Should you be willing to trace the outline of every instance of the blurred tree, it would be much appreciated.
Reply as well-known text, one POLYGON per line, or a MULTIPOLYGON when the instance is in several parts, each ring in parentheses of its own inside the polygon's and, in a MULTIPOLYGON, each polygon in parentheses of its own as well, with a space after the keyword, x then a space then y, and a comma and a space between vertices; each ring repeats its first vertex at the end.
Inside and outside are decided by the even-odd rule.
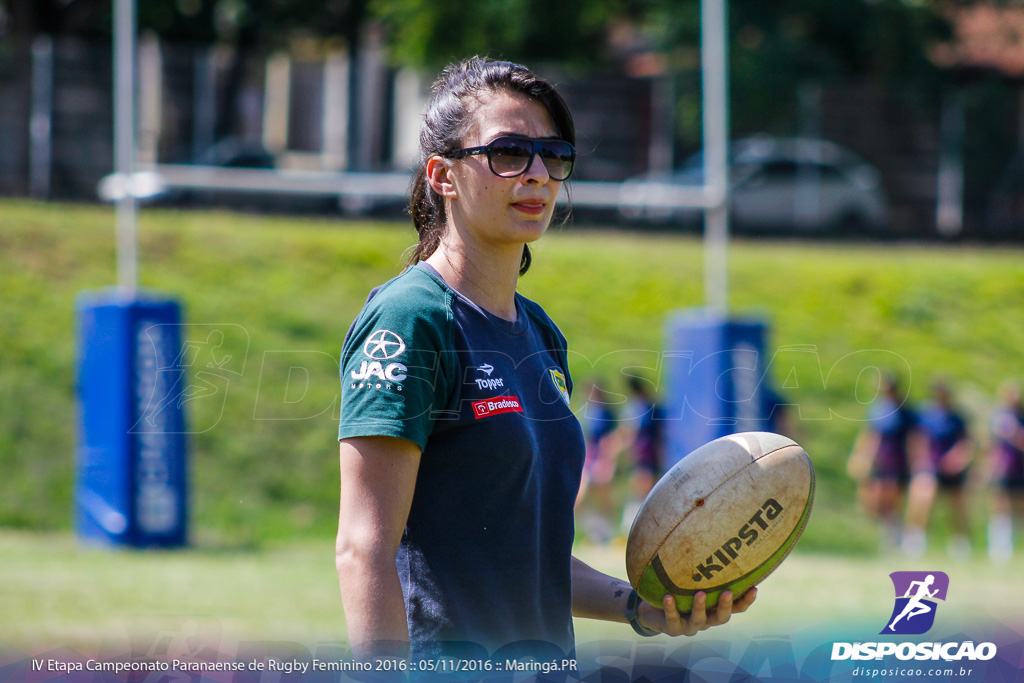
MULTIPOLYGON (((554 4, 545 0, 414 0, 137 0, 139 26, 174 42, 242 41, 265 47, 282 47, 297 35, 338 38, 356 43, 366 22, 379 22, 386 28, 396 61, 433 70, 455 58, 476 53, 526 60, 588 65, 615 59, 615 31, 627 25, 643 38, 641 48, 658 51, 675 58, 675 67, 692 65, 692 55, 700 37, 700 0, 563 0, 554 4)), ((907 0, 855 0, 827 4, 817 0, 730 0, 733 77, 758 83, 769 92, 781 81, 871 72, 907 74, 929 66, 925 49, 936 37, 936 28, 944 24, 939 6, 907 0)), ((112 0, 3 0, 12 34, 110 34, 112 0)))
MULTIPOLYGON (((193 43, 248 41, 267 47, 283 46, 297 34, 355 38, 366 16, 367 0, 136 0, 139 29, 154 31, 163 38, 175 42, 193 43)), ((110 38, 113 0, 0 0, 7 22, 6 30, 13 36, 29 38, 40 33, 110 38)))
MULTIPOLYGON (((817 0, 780 0, 768 4, 758 0, 731 0, 728 5, 730 29, 730 72, 733 107, 733 129, 738 132, 759 131, 790 133, 797 117, 798 91, 803 82, 826 84, 857 79, 874 79, 901 95, 933 100, 942 74, 927 60, 925 46, 946 30, 944 21, 931 4, 901 0, 859 0, 825 4, 817 0)), ((650 0, 644 23, 655 45, 667 54, 673 71, 680 74, 700 66, 694 50, 700 42, 700 1, 650 0)), ((699 140, 699 91, 691 78, 692 87, 680 89, 679 110, 681 114, 679 135, 692 144, 699 140)))
POLYGON ((326 37, 338 37, 358 41, 359 30, 364 22, 368 0, 172 0, 137 0, 140 28, 154 30, 165 39, 177 42, 210 42, 217 40, 233 43, 240 42, 269 49, 285 46, 298 35, 326 37))
POLYGON ((612 23, 641 20, 649 3, 645 0, 562 0, 556 3, 545 0, 452 0, 445 2, 430 0, 372 0, 371 13, 389 28, 392 50, 397 61, 423 67, 433 72, 453 60, 474 54, 531 62, 557 61, 564 65, 575 66, 590 65, 608 60, 607 35, 612 23))
MULTIPOLYGON (((452 60, 472 54, 484 54, 532 63, 555 62, 567 66, 592 66, 617 62, 633 75, 673 74, 677 79, 677 133, 685 147, 699 140, 699 62, 700 0, 445 0, 137 0, 140 29, 151 29, 168 41, 191 43, 221 42, 233 46, 238 64, 252 52, 286 46, 297 37, 312 37, 344 43, 356 59, 361 38, 369 24, 382 28, 395 62, 433 71, 452 60)), ((943 5, 919 0, 849 0, 834 3, 817 0, 728 0, 734 132, 758 130, 790 134, 797 116, 799 86, 807 82, 826 84, 860 78, 874 80, 903 97, 934 105, 944 74, 928 57, 930 47, 951 35, 943 5)), ((4 0, 12 33, 29 36, 37 32, 109 35, 111 0, 4 0)))
POLYGON ((940 12, 949 22, 952 30, 949 36, 928 46, 929 57, 938 65, 963 72, 984 72, 997 73, 1010 78, 1024 78, 1024 7, 1017 3, 982 1, 970 3, 955 3, 947 1, 940 4, 940 12))
POLYGON ((67 34, 88 35, 101 35, 110 33, 111 0, 3 0, 2 5, 7 18, 9 34, 19 43, 28 43, 33 36, 42 33, 57 35, 67 34))

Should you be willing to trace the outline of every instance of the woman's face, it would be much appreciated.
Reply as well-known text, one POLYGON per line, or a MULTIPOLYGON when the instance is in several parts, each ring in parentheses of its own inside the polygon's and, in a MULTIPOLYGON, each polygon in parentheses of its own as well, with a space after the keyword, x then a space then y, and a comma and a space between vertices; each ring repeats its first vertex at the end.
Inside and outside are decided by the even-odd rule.
MULTIPOLYGON (((539 239, 550 222, 561 181, 552 181, 541 159, 535 155, 526 173, 512 178, 498 177, 491 172, 486 155, 480 154, 449 162, 449 174, 455 195, 448 198, 453 222, 483 244, 518 246, 539 239)), ((504 91, 483 93, 475 102, 475 110, 471 110, 471 125, 460 146, 467 147, 483 146, 502 135, 515 135, 537 138, 558 136, 551 118, 544 106, 529 97, 504 91)))

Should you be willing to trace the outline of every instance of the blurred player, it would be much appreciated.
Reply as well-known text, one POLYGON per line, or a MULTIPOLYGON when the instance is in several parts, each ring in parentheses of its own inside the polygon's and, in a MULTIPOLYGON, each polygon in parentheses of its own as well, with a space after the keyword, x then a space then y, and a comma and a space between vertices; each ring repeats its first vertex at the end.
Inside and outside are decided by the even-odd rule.
POLYGON ((963 416, 954 405, 949 387, 944 382, 936 382, 932 388, 932 402, 920 412, 918 423, 924 438, 927 456, 920 459, 921 469, 914 472, 909 489, 907 516, 902 547, 907 556, 919 557, 926 549, 926 531, 937 493, 948 494, 952 515, 953 536, 948 547, 951 557, 965 559, 970 553, 967 500, 965 486, 968 470, 973 453, 973 445, 963 416))
POLYGON ((882 548, 888 550, 899 547, 901 535, 900 511, 910 478, 912 453, 921 453, 920 437, 916 427, 917 417, 906 403, 906 396, 900 392, 898 382, 891 375, 881 378, 880 394, 869 411, 865 428, 860 432, 851 453, 847 468, 849 475, 859 483, 859 503, 868 514, 882 524, 882 548))
POLYGON ((992 448, 990 465, 993 485, 991 512, 988 534, 989 557, 995 562, 1002 564, 1009 562, 1013 553, 1013 518, 1015 511, 1019 517, 1024 504, 1024 433, 1024 405, 1019 384, 1007 382, 999 390, 1000 403, 992 422, 992 448))
POLYGON ((617 432, 618 419, 611 407, 614 397, 596 382, 592 382, 587 397, 587 402, 579 416, 585 439, 585 458, 582 478, 576 502, 576 510, 584 532, 590 540, 601 544, 610 540, 613 535, 614 497, 613 482, 617 467, 618 455, 622 443, 617 432))
POLYGON ((619 428, 622 440, 630 456, 629 498, 623 507, 621 530, 627 534, 642 503, 658 479, 662 468, 662 438, 665 415, 663 409, 655 401, 649 383, 637 377, 632 376, 627 379, 629 398, 619 428))
POLYGON ((766 380, 760 385, 763 416, 768 421, 765 430, 797 439, 796 426, 793 422, 791 404, 786 402, 785 398, 772 387, 770 382, 766 380))

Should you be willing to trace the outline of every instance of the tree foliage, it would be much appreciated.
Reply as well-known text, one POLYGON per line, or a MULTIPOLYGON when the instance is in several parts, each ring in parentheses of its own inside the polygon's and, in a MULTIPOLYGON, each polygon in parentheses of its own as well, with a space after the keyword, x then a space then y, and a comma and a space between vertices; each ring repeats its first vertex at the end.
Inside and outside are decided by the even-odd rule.
POLYGON ((530 62, 556 61, 568 65, 589 65, 607 60, 605 49, 608 28, 615 22, 636 19, 642 16, 645 3, 639 0, 562 0, 556 3, 545 0, 452 0, 445 2, 430 0, 374 0, 371 6, 372 15, 387 26, 394 56, 398 61, 434 70, 453 60, 476 54, 530 62))
MULTIPOLYGON (((245 39, 267 47, 281 46, 297 34, 344 38, 355 34, 365 21, 368 0, 135 0, 139 30, 152 30, 166 40, 185 43, 234 42, 245 39)), ((109 39, 113 21, 113 0, 1 0, 10 35, 28 37, 40 33, 55 35, 73 35, 109 39)))
MULTIPOLYGON (((361 29, 371 22, 383 28, 396 61, 431 69, 468 54, 487 54, 533 62, 555 61, 572 65, 591 65, 619 58, 612 36, 622 25, 636 28, 643 40, 629 49, 651 49, 675 58, 678 67, 700 42, 700 0, 466 0, 167 0, 137 0, 138 25, 174 42, 238 41, 241 36, 261 46, 278 47, 297 35, 356 40, 361 29)), ((870 72, 913 72, 926 62, 927 45, 942 28, 942 15, 934 5, 903 0, 850 0, 828 4, 816 0, 732 0, 728 3, 734 75, 771 85, 777 78, 824 78, 870 72)), ((113 0, 2 0, 10 33, 31 35, 37 33, 110 36, 113 0)))
MULTIPOLYGON (((368 26, 382 33, 394 62, 433 72, 453 60, 477 53, 533 64, 554 62, 567 67, 614 65, 626 70, 642 56, 650 57, 677 80, 679 127, 683 138, 695 139, 699 132, 699 88, 700 0, 346 0, 137 0, 139 26, 173 42, 208 43, 217 41, 237 47, 236 54, 282 47, 297 37, 311 37, 343 44, 355 51, 368 26)), ((769 130, 796 119, 797 93, 802 83, 869 78, 907 96, 933 101, 943 74, 927 60, 928 47, 948 32, 939 6, 904 0, 845 0, 839 3, 816 0, 729 0, 730 78, 733 95, 736 130, 769 130)), ((4 0, 11 32, 29 35, 37 32, 109 36, 112 0, 4 0)))
POLYGON ((2 7, 7 23, 6 30, 17 40, 27 42, 32 36, 42 33, 54 35, 72 35, 100 36, 109 34, 111 19, 111 0, 2 0, 2 7))
MULTIPOLYGON (((828 4, 815 0, 779 0, 768 4, 759 0, 731 0, 728 4, 730 47, 730 78, 732 97, 735 128, 742 130, 770 130, 777 125, 790 125, 797 119, 798 91, 804 83, 824 84, 870 79, 906 95, 933 100, 942 74, 926 58, 926 47, 946 30, 944 22, 931 5, 894 0, 853 0, 828 4)), ((645 14, 645 28, 655 46, 669 56, 675 74, 698 68, 696 53, 700 38, 700 1, 651 0, 645 14)), ((699 110, 698 80, 689 80, 695 86, 681 93, 678 110, 683 114, 683 137, 694 138, 699 124, 692 115, 699 110)))

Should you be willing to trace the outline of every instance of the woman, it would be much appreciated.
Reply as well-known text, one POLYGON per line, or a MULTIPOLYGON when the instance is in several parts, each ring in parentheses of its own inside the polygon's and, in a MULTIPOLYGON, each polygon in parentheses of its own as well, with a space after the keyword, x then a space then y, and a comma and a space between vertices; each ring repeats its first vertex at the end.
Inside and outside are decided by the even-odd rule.
POLYGON ((934 503, 939 494, 948 494, 953 532, 949 545, 949 556, 958 559, 965 559, 970 555, 969 526, 969 512, 966 483, 973 452, 973 443, 967 427, 967 421, 954 403, 950 387, 944 381, 936 381, 931 388, 933 400, 920 411, 918 422, 927 454, 923 460, 923 468, 913 474, 909 486, 905 529, 902 546, 905 553, 912 557, 920 557, 926 549, 926 534, 934 503))
POLYGON ((629 499, 624 507, 620 525, 622 532, 628 533, 641 505, 657 481, 662 471, 663 430, 665 411, 654 398, 649 381, 630 375, 626 381, 629 397, 621 429, 625 431, 624 439, 631 456, 629 499))
MULTIPOLYGON (((427 657, 443 653, 488 651, 523 642, 530 652, 569 653, 573 647, 572 615, 627 622, 628 583, 601 574, 572 557, 573 507, 585 451, 580 427, 569 408, 570 381, 564 337, 539 306, 516 293, 518 279, 530 265, 529 243, 541 237, 549 224, 558 191, 575 164, 574 125, 565 102, 551 86, 521 66, 475 58, 448 68, 435 84, 420 136, 421 160, 414 180, 411 211, 420 240, 407 270, 374 291, 348 333, 342 353, 342 415, 340 427, 341 503, 336 559, 350 640, 356 655, 427 657)), ((701 596, 690 615, 679 615, 668 595, 662 610, 642 603, 630 616, 635 628, 649 633, 692 634, 747 608, 755 595, 750 591, 734 603, 729 595, 707 616, 701 596)))
POLYGON ((1013 556, 1013 531, 1014 517, 1020 517, 1024 508, 1024 401, 1019 384, 1008 380, 999 387, 999 405, 993 417, 991 429, 992 443, 989 465, 993 487, 988 534, 989 558, 997 564, 1008 564, 1013 556))
POLYGON ((605 389, 596 381, 590 381, 584 408, 578 415, 584 436, 585 452, 581 483, 578 490, 575 506, 576 517, 586 536, 591 542, 608 543, 615 535, 612 523, 615 491, 614 484, 621 442, 617 434, 617 414, 611 407, 616 397, 605 389))
POLYGON ((862 508, 882 524, 881 548, 886 551, 901 548, 900 510, 912 473, 920 470, 923 450, 916 415, 906 404, 906 396, 902 393, 895 376, 883 376, 880 385, 880 395, 872 405, 867 417, 865 428, 859 433, 847 465, 848 474, 860 483, 858 495, 862 508))

